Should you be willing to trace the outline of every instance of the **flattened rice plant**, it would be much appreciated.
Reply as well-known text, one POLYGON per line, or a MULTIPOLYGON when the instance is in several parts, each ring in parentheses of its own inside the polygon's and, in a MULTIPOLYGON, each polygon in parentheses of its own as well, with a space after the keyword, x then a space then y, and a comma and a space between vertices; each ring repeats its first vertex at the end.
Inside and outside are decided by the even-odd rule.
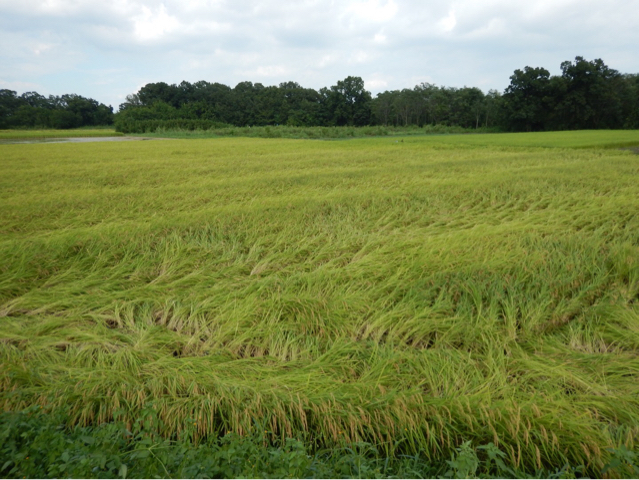
MULTIPOLYGON (((413 137, 401 142, 385 138, 339 142, 246 139, 178 140, 121 144, 0 145, 0 403, 4 410, 19 410, 34 404, 69 415, 73 423, 88 425, 110 421, 118 410, 130 424, 152 400, 166 435, 179 434, 193 418, 196 438, 233 432, 245 436, 261 421, 272 438, 296 437, 316 446, 365 441, 390 454, 416 454, 429 458, 449 458, 464 441, 500 447, 514 467, 578 464, 601 468, 618 445, 634 448, 639 428, 639 157, 617 149, 561 149, 562 139, 551 135, 554 148, 526 146, 506 135, 484 137, 413 137)), ((624 142, 639 141, 639 132, 625 132, 624 142)), ((582 144, 593 140, 583 132, 582 144)))

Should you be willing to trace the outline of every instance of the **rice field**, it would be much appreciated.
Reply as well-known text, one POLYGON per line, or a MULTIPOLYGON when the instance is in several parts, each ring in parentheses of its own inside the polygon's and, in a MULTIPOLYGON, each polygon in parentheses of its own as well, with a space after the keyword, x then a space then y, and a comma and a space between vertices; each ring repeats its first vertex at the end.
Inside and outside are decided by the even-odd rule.
POLYGON ((639 145, 639 131, 373 138, 339 141, 227 138, 116 143, 0 145, 0 407, 7 412, 34 405, 68 414, 73 423, 88 425, 110 421, 116 413, 131 422, 152 402, 168 437, 195 425, 195 436, 249 434, 260 424, 271 438, 295 437, 318 447, 367 441, 390 455, 419 452, 425 458, 443 458, 464 442, 499 445, 512 465, 534 469, 567 463, 600 469, 613 446, 637 447, 639 427, 639 155, 613 147, 639 145))

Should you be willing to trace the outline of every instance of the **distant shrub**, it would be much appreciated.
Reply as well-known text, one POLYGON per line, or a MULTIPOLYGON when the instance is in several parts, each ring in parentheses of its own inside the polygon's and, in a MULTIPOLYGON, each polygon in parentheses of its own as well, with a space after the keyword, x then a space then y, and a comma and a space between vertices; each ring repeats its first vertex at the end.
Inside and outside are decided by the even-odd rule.
POLYGON ((350 126, 332 127, 323 126, 309 127, 284 125, 250 126, 239 127, 208 120, 187 120, 183 119, 161 120, 135 120, 119 116, 115 123, 116 131, 126 133, 138 134, 161 135, 173 137, 214 137, 221 136, 271 138, 333 139, 385 136, 432 135, 468 133, 485 133, 494 131, 494 129, 469 129, 455 126, 437 125, 428 125, 424 127, 419 127, 414 125, 401 127, 380 125, 357 127, 350 126))
POLYGON ((183 130, 187 131, 204 130, 212 130, 229 127, 229 125, 224 123, 208 120, 173 119, 165 120, 134 120, 126 118, 118 118, 115 123, 116 132, 129 133, 155 133, 167 131, 183 130))

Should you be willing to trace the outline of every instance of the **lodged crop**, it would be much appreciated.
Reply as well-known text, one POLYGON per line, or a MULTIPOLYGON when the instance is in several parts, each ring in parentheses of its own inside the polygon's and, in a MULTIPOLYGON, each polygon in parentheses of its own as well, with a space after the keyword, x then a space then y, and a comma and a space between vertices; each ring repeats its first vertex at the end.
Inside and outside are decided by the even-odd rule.
POLYGON ((272 439, 295 437, 316 447, 366 441, 388 455, 421 453, 426 459, 448 458, 469 440, 474 446, 493 444, 504 452, 510 465, 532 469, 565 464, 602 468, 614 447, 634 448, 639 430, 639 157, 627 151, 592 147, 639 143, 639 134, 567 132, 564 137, 539 134, 358 139, 341 142, 259 139, 168 140, 115 144, 0 145, 0 407, 11 412, 34 405, 65 414, 73 425, 97 425, 118 418, 131 425, 152 402, 167 438, 192 428, 194 439, 228 434, 252 435, 257 421, 272 439))

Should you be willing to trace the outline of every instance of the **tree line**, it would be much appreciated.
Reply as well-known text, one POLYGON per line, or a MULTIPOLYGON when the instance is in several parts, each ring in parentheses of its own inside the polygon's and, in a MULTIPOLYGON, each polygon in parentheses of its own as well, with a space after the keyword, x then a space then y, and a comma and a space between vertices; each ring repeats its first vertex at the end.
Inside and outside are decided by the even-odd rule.
POLYGON ((348 77, 329 88, 323 88, 318 91, 303 87, 295 82, 287 82, 274 86, 265 86, 259 83, 242 82, 232 88, 222 84, 203 81, 192 83, 184 81, 177 85, 169 85, 163 82, 147 84, 136 93, 128 96, 116 116, 116 125, 123 128, 136 123, 159 120, 173 121, 186 120, 202 120, 222 125, 245 126, 285 125, 294 126, 369 126, 373 119, 371 111, 372 96, 364 87, 364 81, 358 77, 348 77))
POLYGON ((104 105, 93 99, 74 94, 46 97, 35 92, 27 92, 18 96, 17 92, 3 88, 0 92, 0 129, 15 128, 44 128, 63 129, 76 128, 84 126, 93 126, 112 125, 114 121, 113 107, 104 105))
POLYGON ((202 81, 193 84, 184 81, 179 84, 169 85, 163 82, 147 84, 136 93, 128 96, 116 116, 116 126, 123 131, 135 131, 144 126, 157 126, 161 120, 167 125, 199 128, 206 121, 211 125, 256 126, 279 125, 311 127, 316 126, 353 126, 386 125, 400 126, 436 124, 461 126, 467 128, 497 125, 499 93, 491 90, 486 96, 479 88, 449 88, 426 84, 417 85, 413 90, 389 91, 378 94, 375 98, 365 89, 363 79, 350 76, 328 88, 317 90, 303 87, 294 81, 266 87, 259 83, 243 82, 232 88, 221 84, 202 81))
POLYGON ((516 70, 510 78, 510 84, 502 94, 494 89, 486 93, 475 87, 454 88, 422 83, 413 88, 379 93, 375 98, 365 89, 363 80, 358 77, 348 77, 333 86, 316 91, 292 82, 266 87, 259 83, 243 82, 233 88, 217 83, 200 82, 169 85, 163 82, 147 84, 135 94, 129 95, 116 116, 116 124, 125 130, 149 121, 171 121, 176 125, 199 120, 193 126, 202 125, 201 121, 238 126, 288 125, 293 126, 344 126, 385 125, 402 126, 447 125, 467 128, 490 127, 507 131, 537 131, 542 130, 639 128, 639 75, 624 75, 610 68, 600 59, 589 61, 580 56, 573 61, 562 62, 560 75, 552 76, 547 69, 526 67, 522 70, 516 70))
POLYGON ((454 88, 422 83, 411 89, 385 91, 373 97, 360 77, 350 76, 332 86, 317 90, 303 87, 295 82, 285 82, 275 86, 265 86, 260 83, 242 82, 232 88, 223 84, 205 82, 170 84, 160 82, 147 84, 136 93, 127 96, 114 116, 112 108, 76 95, 46 98, 34 92, 28 92, 20 96, 9 90, 0 90, 0 128, 23 126, 45 126, 60 128, 115 123, 117 129, 124 132, 144 132, 158 127, 171 128, 204 129, 225 126, 258 126, 277 125, 300 126, 356 126, 377 125, 408 126, 443 125, 467 128, 487 127, 507 131, 539 131, 543 130, 639 128, 639 75, 621 73, 609 67, 600 59, 589 61, 579 56, 573 61, 562 62, 560 75, 552 76, 547 69, 527 67, 515 71, 503 94, 493 89, 486 93, 475 87, 454 88))
POLYGON ((590 62, 578 56, 574 62, 566 61, 561 64, 561 75, 551 77, 547 69, 527 67, 523 70, 516 70, 510 78, 511 82, 504 92, 501 109, 505 129, 518 131, 639 128, 639 74, 624 75, 606 66, 600 58, 590 62))

